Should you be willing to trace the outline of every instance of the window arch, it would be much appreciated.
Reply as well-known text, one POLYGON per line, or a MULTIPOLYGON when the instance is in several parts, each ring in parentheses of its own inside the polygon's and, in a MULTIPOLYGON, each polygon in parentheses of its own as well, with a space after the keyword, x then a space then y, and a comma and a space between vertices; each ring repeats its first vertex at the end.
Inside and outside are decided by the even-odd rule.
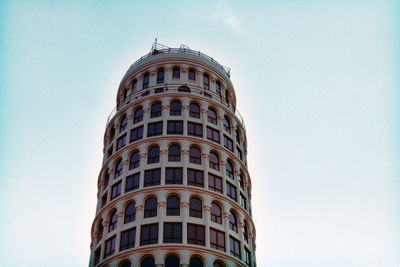
POLYGON ((157 199, 154 197, 150 197, 145 201, 144 214, 144 218, 153 217, 157 216, 157 199))
POLYGON ((204 267, 203 260, 201 258, 197 257, 192 257, 190 260, 190 267, 204 267))
POLYGON ((178 92, 189 92, 190 94, 190 91, 189 87, 185 86, 181 86, 178 88, 178 92))
POLYGON ((232 163, 229 161, 227 161, 226 168, 226 174, 229 178, 234 179, 234 172, 232 163))
POLYGON ((218 171, 220 170, 219 163, 219 158, 217 154, 213 152, 210 152, 209 159, 209 167, 218 171))
POLYGON ((180 198, 177 196, 169 196, 167 200, 167 215, 170 216, 179 216, 180 214, 180 198))
POLYGON ((129 260, 125 260, 123 261, 117 266, 122 267, 131 267, 131 262, 129 260))
POLYGON ((237 223, 237 218, 235 214, 231 211, 229 218, 229 227, 232 231, 237 232, 238 232, 237 223))
POLYGON ((170 256, 166 257, 165 261, 165 265, 163 266, 168 267, 178 267, 180 266, 180 262, 178 257, 175 255, 168 255, 170 256))
POLYGON ((160 151, 159 146, 153 146, 149 148, 148 153, 148 157, 147 164, 158 163, 159 161, 159 155, 160 151))
POLYGON ((211 221, 215 222, 219 224, 222 224, 222 213, 220 205, 214 202, 213 201, 211 208, 211 221))
POLYGON ((117 162, 116 167, 114 179, 118 177, 122 174, 123 168, 123 166, 122 159, 121 159, 117 162))
POLYGON ((151 118, 160 117, 162 113, 162 106, 160 102, 155 102, 157 103, 152 104, 151 109, 151 114, 150 116, 151 118))
POLYGON ((124 224, 135 221, 136 215, 136 211, 135 202, 132 202, 128 204, 125 209, 124 224))
POLYGON ((196 80, 196 74, 194 69, 189 69, 188 74, 188 79, 190 80, 194 80, 192 81, 196 80))
POLYGON ((135 153, 134 151, 130 157, 129 170, 131 170, 135 168, 139 167, 140 163, 140 156, 139 151, 135 151, 135 153))
POLYGON ((194 164, 198 164, 201 165, 201 150, 198 148, 194 146, 191 146, 189 150, 189 162, 194 164))
POLYGON ((173 101, 172 103, 171 101, 170 108, 170 116, 180 116, 181 114, 181 103, 178 101, 173 101))
POLYGON ((203 77, 203 88, 206 90, 210 90, 210 87, 209 78, 208 74, 204 74, 203 77))
POLYGON ((141 262, 141 265, 139 266, 144 267, 154 267, 154 258, 149 256, 149 257, 144 258, 141 262))
POLYGON ((221 95, 221 85, 219 81, 217 81, 216 84, 216 92, 220 97, 221 95))
POLYGON ((111 213, 109 221, 109 227, 108 232, 110 232, 117 228, 117 222, 118 218, 117 215, 117 211, 115 210, 111 213))
POLYGON ((189 116, 193 118, 200 118, 200 107, 199 105, 195 103, 191 103, 189 106, 189 116))
POLYGON ((168 161, 171 162, 179 162, 181 159, 181 151, 180 146, 176 144, 173 144, 169 146, 168 153, 168 161))
POLYGON ((147 74, 144 74, 143 79, 143 84, 142 89, 147 89, 149 86, 149 80, 150 78, 149 73, 145 73, 147 74))
POLYGON ((160 68, 157 73, 157 84, 164 83, 164 69, 162 68, 160 68))
POLYGON ((133 123, 137 123, 143 120, 143 109, 144 108, 140 107, 136 109, 134 113, 134 116, 133 123))
POLYGON ((192 197, 191 199, 190 197, 189 210, 189 216, 198 218, 202 218, 202 203, 200 199, 196 197, 192 197))
POLYGON ((172 78, 180 78, 180 68, 178 67, 174 67, 173 69, 172 78))
POLYGON ((225 265, 220 261, 216 261, 213 263, 213 267, 225 267, 225 265))
POLYGON ((135 92, 137 89, 137 80, 133 80, 131 89, 131 93, 135 92))
POLYGON ((215 111, 213 109, 209 108, 208 111, 208 122, 212 123, 216 125, 217 125, 217 115, 215 111))
POLYGON ((228 120, 227 116, 224 116, 223 127, 226 132, 231 133, 231 128, 229 118, 228 120))

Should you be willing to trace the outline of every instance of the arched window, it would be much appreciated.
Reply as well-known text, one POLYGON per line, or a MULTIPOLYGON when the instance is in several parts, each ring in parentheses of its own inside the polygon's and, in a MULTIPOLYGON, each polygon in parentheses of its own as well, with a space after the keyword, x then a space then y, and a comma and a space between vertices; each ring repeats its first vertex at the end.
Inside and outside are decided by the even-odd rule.
POLYGON ((225 90, 225 100, 228 106, 230 105, 229 98, 229 94, 228 90, 225 90))
POLYGON ((236 129, 235 134, 236 140, 239 145, 240 143, 240 137, 241 139, 240 130, 238 129, 236 129))
POLYGON ((123 165, 122 160, 119 160, 116 165, 115 175, 114 179, 118 177, 122 174, 123 169, 123 165))
POLYGON ((175 196, 169 196, 167 200, 167 215, 170 216, 179 216, 180 214, 180 201, 179 197, 175 196))
POLYGON ((189 150, 189 162, 194 164, 198 164, 201 165, 201 150, 198 148, 194 146, 191 146, 189 150))
POLYGON ((117 225, 117 219, 118 221, 117 212, 116 210, 111 213, 109 223, 109 227, 108 232, 110 232, 115 229, 116 229, 117 225))
POLYGON ((215 222, 219 224, 222 224, 222 215, 221 208, 217 203, 213 202, 211 208, 211 221, 215 222))
POLYGON ((129 169, 130 170, 134 169, 135 168, 139 167, 140 163, 140 158, 139 151, 135 151, 135 153, 134 151, 130 158, 129 169))
POLYGON ((244 239, 248 244, 248 229, 246 221, 244 224, 243 231, 243 235, 244 239))
POLYGON ((135 221, 136 213, 136 211, 135 202, 132 202, 128 204, 125 209, 124 224, 135 221))
POLYGON ((132 82, 131 93, 134 93, 137 89, 137 81, 135 80, 132 82))
POLYGON ((189 116, 193 118, 200 118, 200 109, 199 105, 195 104, 196 103, 191 103, 189 107, 189 116))
POLYGON ((243 173, 241 172, 239 176, 239 182, 240 186, 244 191, 244 182, 243 173))
POLYGON ((194 69, 189 69, 188 74, 188 79, 190 80, 194 80, 192 81, 196 80, 196 74, 194 69))
POLYGON ((153 217, 157 216, 157 199, 153 197, 149 197, 145 202, 144 213, 144 218, 153 217))
POLYGON ((237 220, 236 216, 232 211, 229 217, 229 227, 232 231, 237 232, 238 232, 237 224, 237 220))
POLYGON ((224 118, 223 125, 224 130, 228 132, 229 133, 231 133, 231 128, 230 130, 231 126, 230 128, 230 123, 229 119, 225 116, 224 118))
POLYGON ((120 132, 124 131, 127 127, 127 117, 128 116, 124 115, 120 123, 120 132))
POLYGON ((115 134, 115 129, 113 126, 110 131, 110 140, 112 143, 113 138, 114 140, 115 134))
POLYGON ((133 123, 137 123, 143 120, 143 109, 144 108, 140 107, 136 109, 134 113, 134 118, 133 123))
POLYGON ((178 88, 178 92, 189 92, 190 94, 190 89, 186 86, 181 86, 178 88))
POLYGON ((203 261, 200 258, 196 257, 192 257, 190 260, 190 267, 204 267, 203 261))
POLYGON ((203 88, 207 90, 210 90, 209 78, 208 74, 204 74, 203 77, 203 88))
POLYGON ((202 205, 201 200, 195 197, 192 197, 190 200, 190 204, 189 216, 193 217, 202 218, 202 205))
POLYGON ((147 89, 149 86, 149 80, 150 76, 149 78, 149 73, 146 73, 143 77, 143 85, 142 89, 147 89))
POLYGON ((107 187, 109 183, 110 173, 109 175, 109 170, 107 169, 105 173, 104 184, 104 188, 108 188, 107 187))
POLYGON ((172 78, 180 78, 180 68, 178 67, 174 67, 173 70, 172 78))
POLYGON ((209 159, 209 167, 218 171, 220 170, 219 163, 219 158, 214 152, 210 152, 209 159))
POLYGON ((221 86, 219 81, 217 81, 216 84, 216 92, 220 97, 221 95, 221 86))
POLYGON ((178 101, 173 101, 172 103, 171 101, 170 108, 170 116, 180 116, 181 114, 181 103, 178 101))
POLYGON ((131 262, 129 260, 125 260, 119 264, 119 267, 131 267, 131 262))
POLYGON ((179 162, 181 159, 181 150, 179 146, 180 145, 173 144, 172 146, 171 144, 168 150, 168 161, 173 162, 179 162))
POLYGON ((229 178, 234 179, 234 175, 232 163, 229 161, 227 161, 226 168, 226 174, 229 178))
POLYGON ((178 257, 174 255, 172 255, 168 256, 165 260, 165 265, 163 266, 168 267, 178 267, 180 266, 180 262, 178 257))
POLYGON ((159 161, 159 156, 160 150, 158 146, 152 146, 148 151, 148 157, 147 164, 158 163, 159 161))
POLYGON ((213 109, 209 108, 208 111, 208 122, 212 123, 216 125, 217 125, 217 115, 215 111, 213 109))
POLYGON ((154 258, 152 257, 148 257, 144 258, 141 262, 141 265, 139 266, 144 267, 154 267, 154 258))
POLYGON ((125 89, 123 91, 123 100, 126 100, 128 95, 128 91, 129 90, 125 89))
POLYGON ((101 219, 98 224, 97 236, 97 240, 98 242, 102 239, 104 230, 103 221, 102 219, 101 219))
POLYGON ((157 102, 158 103, 154 103, 151 107, 151 116, 150 116, 151 118, 160 117, 162 113, 162 107, 161 103, 157 102))
POLYGON ((218 261, 216 261, 213 263, 213 267, 225 267, 225 266, 222 262, 218 261))
POLYGON ((164 83, 164 69, 162 68, 158 70, 157 75, 157 84, 164 83))

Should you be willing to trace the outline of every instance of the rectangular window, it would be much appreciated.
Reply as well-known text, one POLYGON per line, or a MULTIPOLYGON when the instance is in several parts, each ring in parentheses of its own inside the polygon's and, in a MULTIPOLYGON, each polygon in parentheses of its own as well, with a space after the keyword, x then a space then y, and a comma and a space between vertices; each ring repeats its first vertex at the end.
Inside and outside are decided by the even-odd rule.
POLYGON ((177 68, 173 68, 173 73, 172 78, 180 78, 180 69, 176 67, 177 68))
POLYGON ((231 139, 224 135, 224 146, 233 152, 233 141, 231 139))
POLYGON ((183 177, 182 172, 183 174, 183 169, 181 168, 166 168, 166 184, 182 184, 183 182, 183 177))
POLYGON ((110 158, 112 156, 113 152, 113 146, 112 146, 108 149, 107 154, 107 158, 110 158))
POLYGON ((120 251, 135 247, 136 232, 136 228, 132 228, 125 231, 121 232, 120 246, 120 251))
POLYGON ((162 93, 164 92, 164 88, 157 88, 154 90, 155 94, 162 93))
POLYGON ((207 139, 208 139, 217 143, 220 143, 220 136, 219 131, 214 129, 210 127, 207 127, 207 139))
POLYGON ((187 169, 187 179, 188 185, 200 187, 204 187, 204 175, 203 171, 198 170, 194 169, 187 169))
POLYGON ((149 78, 150 78, 148 73, 146 73, 143 78, 143 84, 142 89, 147 89, 149 86, 149 78))
POLYGON ((237 240, 231 236, 229 237, 230 245, 230 254, 237 258, 241 259, 241 258, 240 241, 237 240))
POLYGON ((143 225, 141 227, 141 232, 140 243, 141 247, 143 245, 156 244, 158 243, 158 223, 153 224, 143 225))
POLYGON ((154 169, 148 170, 145 171, 144 183, 144 187, 159 185, 160 185, 161 170, 159 167, 158 169, 154 169))
POLYGON ((164 228, 163 243, 182 243, 182 223, 164 223, 164 228))
POLYGON ((112 186, 111 199, 111 200, 115 198, 121 194, 121 181, 117 183, 112 186))
POLYGON ((133 142, 139 140, 143 138, 143 126, 141 126, 136 128, 135 128, 131 130, 130 138, 130 142, 133 142))
POLYGON ((116 237, 115 235, 107 240, 106 239, 105 246, 104 255, 104 259, 114 254, 115 251, 116 237))
POLYGON ((240 195, 240 204, 246 211, 247 209, 247 203, 246 198, 241 192, 240 195))
POLYGON ((126 178, 125 193, 138 189, 139 189, 140 175, 140 173, 136 173, 136 174, 131 175, 126 178))
POLYGON ((215 230, 217 229, 210 228, 210 244, 212 248, 226 252, 225 251, 225 233, 221 231, 215 230))
POLYGON ((126 145, 126 134, 123 135, 123 136, 117 139, 117 145, 116 150, 118 150, 126 145))
POLYGON ((179 135, 183 134, 183 121, 168 121, 167 124, 167 134, 175 134, 179 135))
POLYGON ((104 207, 106 205, 107 201, 107 190, 102 197, 102 202, 101 207, 104 207))
POLYGON ((243 161, 243 156, 242 152, 238 146, 237 147, 237 154, 239 159, 243 161))
POLYGON ((158 69, 157 76, 157 84, 164 83, 164 71, 165 70, 161 69, 159 71, 158 69))
POLYGON ((222 178, 209 173, 208 176, 208 181, 209 189, 210 189, 217 192, 222 193, 223 193, 222 188, 222 178))
POLYGON ((228 181, 226 184, 227 195, 231 198, 236 201, 237 199, 236 191, 236 187, 231 184, 228 181))
POLYGON ((94 261, 94 265, 98 264, 100 260, 101 246, 95 251, 94 261))
POLYGON ((187 243, 190 244, 205 246, 205 228, 203 225, 191 224, 187 224, 187 243))
POLYGON ((148 124, 148 131, 147 136, 149 137, 153 136, 162 135, 163 122, 161 121, 162 122, 157 122, 148 124))
POLYGON ((191 122, 188 122, 188 135, 200 137, 204 136, 203 135, 202 124, 195 123, 191 122))
POLYGON ((251 255, 250 251, 246 248, 245 249, 245 263, 249 266, 251 266, 251 255))

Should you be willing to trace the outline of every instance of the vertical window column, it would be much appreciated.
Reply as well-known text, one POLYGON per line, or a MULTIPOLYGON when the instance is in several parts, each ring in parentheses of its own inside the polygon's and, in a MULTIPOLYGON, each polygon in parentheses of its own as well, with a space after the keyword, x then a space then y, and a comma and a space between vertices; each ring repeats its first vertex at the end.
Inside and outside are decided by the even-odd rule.
MULTIPOLYGON (((204 209, 205 227, 205 245, 206 247, 210 247, 210 230, 211 212, 211 206, 209 205, 204 205, 203 211, 204 209)), ((208 177, 207 179, 204 180, 208 180, 208 177)))
POLYGON ((209 154, 202 153, 202 165, 204 172, 204 188, 207 189, 208 189, 208 179, 209 163, 209 154))
POLYGON ((166 184, 165 179, 166 181, 166 164, 168 161, 168 149, 164 149, 160 150, 160 158, 161 172, 161 176, 160 183, 161 185, 165 185, 166 184))
MULTIPOLYGON (((136 220, 142 220, 143 216, 143 212, 144 208, 143 203, 137 203, 136 206, 136 220)), ((140 238, 141 234, 140 233, 140 229, 139 224, 136 229, 135 246, 139 246, 140 242, 140 238)), ((142 194, 138 195, 137 194, 137 199, 141 201, 143 201, 144 195, 142 194)))
POLYGON ((173 68, 171 64, 167 64, 165 69, 164 80, 165 84, 167 84, 171 82, 172 76, 172 70, 173 68))
MULTIPOLYGON (((143 109, 143 117, 142 121, 148 122, 150 118, 150 108, 148 107, 144 108, 143 109)), ((144 124, 143 129, 143 137, 147 136, 148 132, 148 128, 147 125, 144 124)))
MULTIPOLYGON (((119 226, 124 224, 124 213, 122 212, 118 212, 117 215, 117 225, 119 226)), ((121 251, 120 250, 120 237, 121 233, 119 230, 116 235, 115 252, 121 251)))
POLYGON ((229 237, 229 220, 230 214, 229 210, 227 213, 224 209, 223 214, 223 219, 225 231, 225 245, 228 252, 229 254, 229 245, 230 244, 229 237))
POLYGON ((159 223, 158 228, 159 226, 158 234, 159 232, 158 239, 158 244, 162 244, 163 242, 163 229, 165 213, 165 207, 166 205, 165 198, 163 202, 158 202, 157 204, 158 210, 158 214, 162 215, 160 216, 159 217, 159 223))
POLYGON ((246 254, 245 253, 244 247, 245 242, 243 234, 244 228, 243 215, 242 213, 238 213, 241 214, 237 217, 238 221, 238 231, 240 239, 241 248, 240 249, 242 257, 246 254))
POLYGON ((207 136, 207 130, 208 114, 208 107, 204 105, 202 105, 201 108, 201 119, 203 127, 203 131, 202 136, 206 138, 207 136))
MULTIPOLYGON (((140 165, 138 166, 146 166, 147 162, 147 156, 148 156, 147 152, 142 153, 141 151, 140 153, 140 165)), ((144 188, 144 184, 145 170, 144 168, 140 168, 140 173, 139 188, 144 188)))
POLYGON ((182 217, 183 219, 182 224, 183 222, 182 230, 182 234, 183 238, 182 242, 183 244, 187 244, 187 224, 189 213, 189 202, 185 201, 186 202, 182 201, 181 203, 182 217))
POLYGON ((200 69, 197 69, 195 70, 196 74, 196 85, 201 88, 203 88, 203 78, 202 71, 204 70, 200 69))
POLYGON ((185 149, 182 149, 181 153, 182 153, 183 170, 183 185, 187 186, 185 185, 189 184, 187 182, 187 171, 189 160, 189 150, 185 149))

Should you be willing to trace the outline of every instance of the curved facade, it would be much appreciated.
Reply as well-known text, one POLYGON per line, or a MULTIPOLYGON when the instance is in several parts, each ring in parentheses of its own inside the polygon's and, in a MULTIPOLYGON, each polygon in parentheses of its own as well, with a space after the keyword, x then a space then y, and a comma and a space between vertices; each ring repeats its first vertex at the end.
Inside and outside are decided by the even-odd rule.
POLYGON ((174 49, 155 44, 149 54, 136 61, 129 69, 120 84, 117 95, 117 106, 108 119, 104 141, 104 155, 103 164, 98 180, 98 204, 91 232, 91 251, 90 266, 194 266, 255 266, 255 229, 251 213, 251 182, 247 167, 245 126, 235 107, 236 97, 228 69, 222 66, 213 59, 199 52, 183 47, 174 49))

